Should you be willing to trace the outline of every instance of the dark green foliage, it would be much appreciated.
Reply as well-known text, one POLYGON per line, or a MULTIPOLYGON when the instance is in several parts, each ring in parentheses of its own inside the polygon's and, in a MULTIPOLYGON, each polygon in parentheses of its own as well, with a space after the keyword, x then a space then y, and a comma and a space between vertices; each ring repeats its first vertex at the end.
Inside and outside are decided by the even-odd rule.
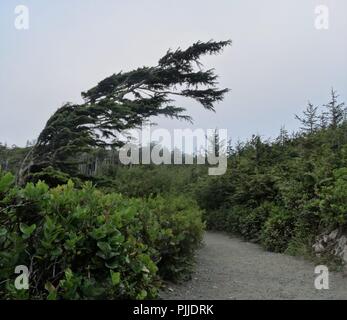
POLYGON ((258 242, 260 239, 264 224, 267 222, 270 215, 273 214, 274 208, 273 203, 265 202, 258 207, 254 209, 245 210, 242 214, 239 215, 238 233, 242 235, 246 239, 256 241, 258 242))
POLYGON ((291 136, 282 128, 279 137, 273 141, 262 141, 259 136, 253 136, 251 140, 243 144, 238 144, 231 152, 228 161, 228 171, 224 176, 202 178, 194 189, 199 204, 205 210, 204 217, 208 228, 227 231, 238 234, 247 239, 262 243, 268 250, 309 255, 314 237, 323 231, 346 227, 347 220, 347 123, 344 119, 344 104, 338 102, 336 92, 332 90, 332 100, 326 105, 327 109, 320 116, 317 109, 310 104, 302 117, 297 117, 303 125, 301 132, 291 136), (318 118, 325 118, 324 126, 320 126, 318 118))
POLYGON ((295 218, 289 213, 281 208, 274 208, 271 212, 270 217, 268 218, 263 226, 261 237, 261 241, 265 248, 271 251, 278 252, 284 252, 287 248, 289 243, 293 236, 294 226, 295 222, 295 218))
POLYGON ((190 271, 194 250, 200 245, 203 229, 200 212, 194 202, 183 197, 157 197, 146 200, 126 198, 118 194, 104 194, 88 183, 80 189, 76 189, 71 181, 66 185, 51 189, 41 181, 36 184, 29 183, 22 190, 14 186, 14 177, 10 174, 0 176, 0 298, 61 299, 147 299, 156 298, 161 278, 175 280, 190 271), (17 265, 26 265, 30 270, 30 291, 19 291, 14 289, 14 270, 17 265))
POLYGON ((112 173, 108 169, 105 174, 110 180, 110 187, 106 190, 115 190, 118 192, 131 197, 146 197, 158 195, 173 195, 184 194, 188 195, 192 194, 192 187, 201 175, 207 175, 207 167, 200 165, 179 165, 181 166, 173 165, 139 165, 130 167, 118 165, 120 166, 112 167, 112 173))
POLYGON ((43 169, 43 170, 29 175, 28 178, 32 183, 36 183, 40 181, 45 181, 49 186, 54 187, 65 184, 72 178, 67 174, 60 171, 56 170, 52 167, 47 167, 43 169))
POLYGON ((320 212, 320 216, 322 223, 329 227, 333 227, 344 226, 347 224, 347 168, 342 168, 334 171, 334 183, 331 185, 322 187, 320 194, 320 200, 319 204, 320 212))
POLYGON ((226 226, 227 222, 227 218, 228 218, 230 210, 221 208, 217 210, 209 210, 204 212, 203 218, 205 221, 207 228, 211 230, 220 231, 227 231, 226 226))
POLYGON ((226 46, 230 45, 231 41, 224 41, 218 42, 211 41, 207 42, 198 42, 185 50, 168 51, 166 55, 159 60, 158 65, 151 67, 144 67, 124 73, 115 74, 101 81, 98 85, 82 94, 85 104, 65 104, 54 113, 39 136, 36 143, 23 161, 18 177, 18 181, 22 186, 31 173, 36 173, 48 167, 52 167, 56 170, 75 176, 78 172, 79 156, 96 148, 118 147, 125 144, 119 135, 129 129, 138 128, 151 117, 163 115, 163 116, 191 121, 190 117, 185 114, 185 109, 176 105, 174 98, 178 96, 193 99, 202 105, 205 109, 213 111, 215 103, 221 101, 229 89, 218 89, 217 76, 213 69, 205 70, 200 61, 202 56, 220 53, 226 46))

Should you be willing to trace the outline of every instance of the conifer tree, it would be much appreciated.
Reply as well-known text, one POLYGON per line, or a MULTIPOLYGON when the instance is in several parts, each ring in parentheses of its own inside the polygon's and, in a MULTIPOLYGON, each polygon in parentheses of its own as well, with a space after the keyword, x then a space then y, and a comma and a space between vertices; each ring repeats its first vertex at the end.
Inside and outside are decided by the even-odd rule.
POLYGON ((282 125, 280 129, 280 133, 278 137, 276 139, 276 143, 277 143, 283 146, 287 143, 290 139, 288 132, 284 125, 282 125))
POLYGON ((306 133, 307 133, 311 134, 317 130, 319 122, 319 116, 317 115, 318 107, 314 107, 314 106, 310 101, 305 111, 303 113, 304 116, 302 117, 295 115, 296 119, 300 121, 302 125, 300 129, 306 133))
POLYGON ((345 103, 338 103, 338 100, 339 96, 336 91, 333 88, 331 91, 331 100, 328 104, 324 105, 327 109, 327 113, 330 127, 334 129, 336 129, 343 121, 345 117, 346 113, 345 103))
POLYGON ((328 117, 328 113, 326 112, 322 112, 319 117, 319 128, 322 129, 326 129, 328 126, 328 121, 329 123, 328 117))
POLYGON ((81 94, 84 99, 84 104, 66 104, 59 108, 48 121, 45 127, 23 162, 18 177, 18 183, 23 184, 29 175, 36 172, 40 172, 46 168, 52 168, 71 175, 77 174, 78 168, 78 155, 88 151, 92 148, 120 147, 123 143, 118 135, 128 129, 140 127, 143 122, 154 116, 163 115, 167 117, 191 121, 190 116, 186 114, 184 108, 176 105, 174 98, 178 96, 190 98, 196 101, 208 110, 214 111, 215 103, 223 99, 228 90, 218 88, 217 77, 213 69, 204 70, 201 61, 201 56, 219 54, 231 41, 214 42, 216 41, 203 42, 199 41, 186 49, 169 50, 159 61, 157 65, 152 67, 142 67, 132 71, 116 73, 103 80, 93 88, 81 94))

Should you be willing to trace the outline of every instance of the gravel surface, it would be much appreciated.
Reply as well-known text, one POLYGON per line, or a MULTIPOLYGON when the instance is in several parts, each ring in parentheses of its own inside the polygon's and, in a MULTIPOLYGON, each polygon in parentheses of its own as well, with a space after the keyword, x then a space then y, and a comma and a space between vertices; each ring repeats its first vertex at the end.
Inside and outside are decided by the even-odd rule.
POLYGON ((311 299, 347 299, 347 280, 342 273, 330 273, 329 280, 330 289, 326 290, 317 290, 314 286, 315 275, 314 273, 315 265, 302 259, 286 255, 267 252, 258 245, 246 242, 236 238, 220 233, 207 232, 204 239, 205 244, 197 254, 197 266, 191 280, 179 285, 168 284, 167 289, 161 293, 161 298, 173 300, 178 299, 186 300, 217 299, 227 300, 266 299, 311 299))

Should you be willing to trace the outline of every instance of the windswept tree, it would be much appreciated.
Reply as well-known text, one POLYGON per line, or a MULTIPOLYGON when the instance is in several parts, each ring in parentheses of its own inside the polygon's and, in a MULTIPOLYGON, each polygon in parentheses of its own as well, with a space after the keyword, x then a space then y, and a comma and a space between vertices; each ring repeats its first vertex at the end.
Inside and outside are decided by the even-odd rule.
POLYGON ((119 135, 126 130, 140 127, 143 122, 154 116, 162 115, 168 117, 192 121, 184 108, 176 104, 174 97, 180 96, 193 99, 202 105, 205 109, 214 111, 215 103, 223 99, 228 90, 218 88, 217 78, 214 69, 204 69, 201 60, 201 56, 219 54, 231 41, 214 42, 216 41, 203 42, 199 41, 185 50, 179 49, 174 51, 170 50, 161 58, 156 66, 150 67, 142 67, 132 71, 114 74, 100 82, 98 85, 82 94, 84 104, 65 104, 54 113, 39 136, 36 143, 23 162, 18 177, 19 184, 23 184, 30 175, 51 168, 72 175, 77 174, 78 168, 78 155, 97 147, 120 147, 123 143, 119 135))

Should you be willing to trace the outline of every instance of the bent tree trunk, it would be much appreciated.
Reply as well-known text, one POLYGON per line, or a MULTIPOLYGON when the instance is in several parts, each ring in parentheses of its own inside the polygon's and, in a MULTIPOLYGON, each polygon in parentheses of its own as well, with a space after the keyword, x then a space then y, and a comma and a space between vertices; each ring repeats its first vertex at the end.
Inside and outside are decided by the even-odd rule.
POLYGON ((32 157, 34 150, 35 146, 33 147, 32 147, 23 160, 17 174, 16 180, 16 184, 19 186, 24 186, 26 182, 26 178, 30 173, 30 169, 33 165, 34 163, 32 157))

